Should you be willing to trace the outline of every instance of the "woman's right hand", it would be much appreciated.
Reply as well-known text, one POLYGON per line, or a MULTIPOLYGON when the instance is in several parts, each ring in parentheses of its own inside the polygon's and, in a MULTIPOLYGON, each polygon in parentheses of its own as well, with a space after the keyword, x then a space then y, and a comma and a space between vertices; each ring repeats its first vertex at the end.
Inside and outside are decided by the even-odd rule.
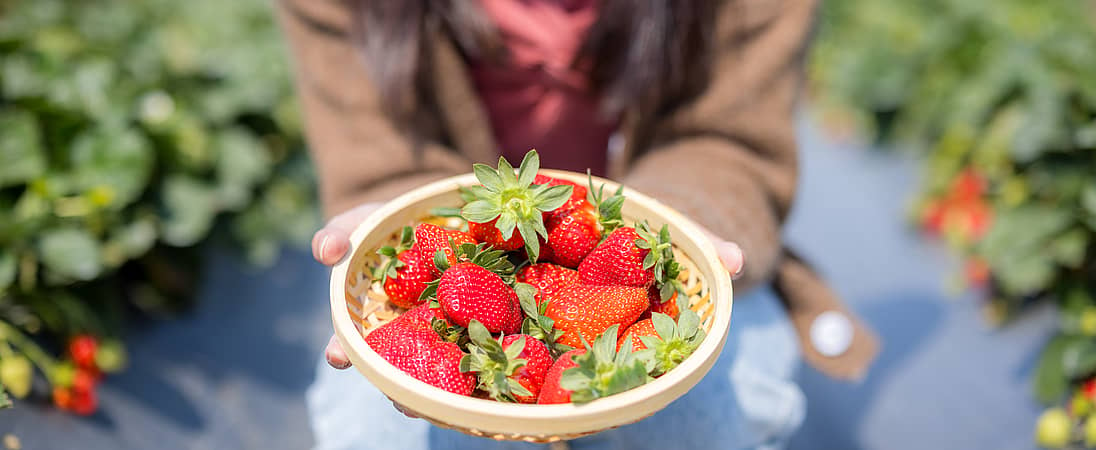
MULTIPOLYGON (((380 207, 381 203, 365 203, 334 217, 322 228, 314 234, 311 245, 314 258, 319 262, 327 266, 331 266, 339 262, 345 255, 350 247, 349 234, 373 212, 380 207)), ((328 364, 337 369, 345 369, 351 367, 351 362, 333 334, 326 347, 325 354, 328 364)))

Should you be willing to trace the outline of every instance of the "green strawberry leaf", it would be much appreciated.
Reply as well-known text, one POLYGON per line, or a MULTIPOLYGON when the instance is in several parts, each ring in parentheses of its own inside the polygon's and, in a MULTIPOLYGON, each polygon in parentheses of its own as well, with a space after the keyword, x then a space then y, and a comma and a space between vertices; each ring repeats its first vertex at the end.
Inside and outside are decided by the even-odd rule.
MULTIPOLYGON (((486 189, 493 192, 501 192, 504 188, 502 179, 498 171, 484 164, 473 164, 473 171, 477 179, 482 185, 486 189)), ((505 161, 504 159, 500 158, 500 161, 505 161)))
POLYGON ((540 167, 539 156, 535 150, 530 150, 524 157, 519 167, 519 171, 517 179, 517 184, 520 186, 528 186, 532 184, 540 167))
POLYGON ((651 320, 656 332, 664 340, 669 340, 674 338, 676 334, 676 329, 677 327, 672 318, 667 315, 662 313, 654 312, 652 315, 651 320))

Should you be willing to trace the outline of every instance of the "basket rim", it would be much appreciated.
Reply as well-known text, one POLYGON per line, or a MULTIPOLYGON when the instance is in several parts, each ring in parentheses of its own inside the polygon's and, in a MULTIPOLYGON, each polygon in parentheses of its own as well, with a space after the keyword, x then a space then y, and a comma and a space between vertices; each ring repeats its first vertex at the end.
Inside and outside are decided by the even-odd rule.
MULTIPOLYGON (((478 183, 473 173, 466 173, 433 182, 407 192, 381 206, 355 228, 350 237, 350 247, 342 259, 331 268, 330 297, 332 319, 337 338, 358 370, 372 382, 370 370, 392 382, 392 392, 383 392, 390 397, 418 396, 426 401, 445 404, 450 410, 441 415, 448 417, 489 415, 513 420, 548 420, 565 418, 569 421, 583 421, 645 403, 689 377, 698 370, 708 371, 714 363, 713 355, 718 356, 728 336, 733 300, 732 284, 729 274, 708 279, 710 295, 728 298, 726 302, 714 302, 713 321, 707 337, 693 355, 672 371, 638 388, 583 404, 558 404, 550 405, 505 403, 453 394, 409 376, 383 359, 366 344, 357 329, 346 306, 345 293, 350 263, 368 236, 389 217, 401 211, 409 202, 450 192, 459 187, 478 183)), ((686 236, 703 236, 702 231, 694 222, 659 202, 625 186, 624 191, 629 200, 659 207, 665 221, 684 231, 686 236)), ((707 239, 700 241, 689 238, 701 254, 689 256, 699 265, 702 261, 718 263, 717 269, 724 273, 714 245, 707 239)), ((587 175, 559 170, 540 170, 544 174, 585 184, 587 175)), ((620 184, 595 176, 594 181, 615 189, 620 184)), ((436 418, 436 411, 421 411, 410 408, 428 418, 436 418)))

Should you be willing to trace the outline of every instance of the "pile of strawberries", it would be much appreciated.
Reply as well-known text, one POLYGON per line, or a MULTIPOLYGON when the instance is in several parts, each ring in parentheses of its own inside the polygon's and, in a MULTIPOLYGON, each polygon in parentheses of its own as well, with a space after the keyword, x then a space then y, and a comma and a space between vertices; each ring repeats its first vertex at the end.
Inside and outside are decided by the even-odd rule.
POLYGON ((386 261, 371 274, 382 281, 390 302, 409 311, 365 335, 366 343, 385 360, 417 379, 453 393, 510 402, 549 403, 586 402, 640 386, 676 367, 696 349, 705 336, 695 312, 678 306, 680 265, 675 261, 667 226, 653 232, 645 223, 625 227, 620 213, 624 200, 621 189, 610 196, 591 182, 585 187, 539 174, 539 157, 531 150, 516 171, 501 157, 497 169, 477 163, 473 169, 480 184, 461 190, 466 203, 458 214, 467 222, 467 231, 447 229, 427 222, 403 229, 399 245, 378 250, 386 261))

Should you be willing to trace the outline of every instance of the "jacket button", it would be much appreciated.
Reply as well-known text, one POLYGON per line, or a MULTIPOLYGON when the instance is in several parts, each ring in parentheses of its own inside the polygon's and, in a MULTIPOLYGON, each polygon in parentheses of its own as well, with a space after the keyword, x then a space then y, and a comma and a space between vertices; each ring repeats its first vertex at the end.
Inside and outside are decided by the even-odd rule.
POLYGON ((810 328, 810 340, 815 349, 821 354, 828 357, 834 357, 842 354, 847 351, 851 344, 854 331, 850 319, 845 315, 836 311, 826 311, 816 317, 813 321, 810 328))

